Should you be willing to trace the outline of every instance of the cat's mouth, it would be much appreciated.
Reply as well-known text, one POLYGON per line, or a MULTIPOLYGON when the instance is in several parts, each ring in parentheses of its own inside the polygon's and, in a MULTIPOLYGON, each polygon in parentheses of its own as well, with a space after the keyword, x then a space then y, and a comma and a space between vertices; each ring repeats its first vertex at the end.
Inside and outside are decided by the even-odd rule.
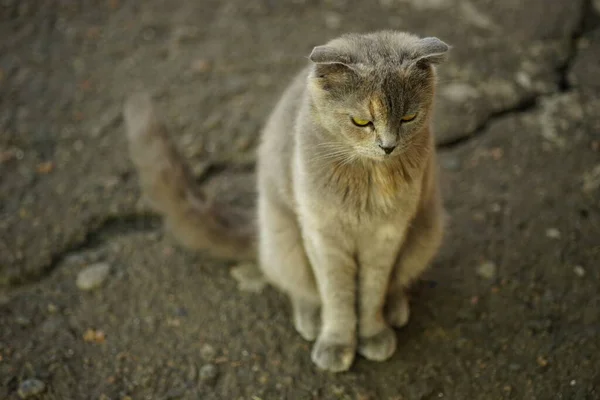
POLYGON ((356 151, 358 158, 371 161, 382 162, 393 159, 397 154, 397 150, 392 151, 386 154, 385 152, 378 148, 371 148, 367 149, 363 148, 357 148, 356 151))

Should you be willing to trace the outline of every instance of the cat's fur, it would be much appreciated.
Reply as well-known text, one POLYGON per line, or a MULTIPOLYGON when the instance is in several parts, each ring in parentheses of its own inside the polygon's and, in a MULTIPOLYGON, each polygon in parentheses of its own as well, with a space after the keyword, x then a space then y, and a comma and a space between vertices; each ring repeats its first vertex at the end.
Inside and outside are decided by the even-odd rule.
POLYGON ((311 64, 296 77, 283 95, 265 126, 258 152, 258 242, 255 249, 251 226, 235 227, 224 211, 196 190, 181 158, 169 142, 161 123, 154 113, 148 96, 136 95, 128 101, 125 111, 132 157, 138 169, 143 188, 179 238, 192 247, 207 249, 226 257, 252 258, 256 248, 260 267, 268 281, 288 295, 292 303, 294 326, 307 341, 316 339, 311 358, 322 369, 342 372, 350 367, 357 351, 368 359, 380 361, 389 358, 396 348, 396 336, 390 326, 403 326, 408 322, 409 308, 404 289, 429 265, 442 241, 443 213, 436 174, 435 149, 430 125, 436 78, 434 66, 444 60, 448 46, 437 38, 421 38, 405 33, 386 31, 367 34, 348 34, 314 49, 310 56, 311 64), (372 121, 368 127, 354 126, 351 117, 372 121), (417 114, 412 122, 402 122, 402 116, 417 114), (396 146, 389 156, 383 149, 396 146))

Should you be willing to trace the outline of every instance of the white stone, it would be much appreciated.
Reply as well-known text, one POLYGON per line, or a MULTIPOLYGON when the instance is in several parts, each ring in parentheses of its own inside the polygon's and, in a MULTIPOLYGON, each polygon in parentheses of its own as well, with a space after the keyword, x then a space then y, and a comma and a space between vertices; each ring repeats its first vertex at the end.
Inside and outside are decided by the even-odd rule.
POLYGON ((488 261, 478 266, 476 271, 479 276, 486 279, 491 279, 495 278, 497 269, 496 264, 490 261, 488 261))
POLYGON ((586 273, 586 272, 582 266, 580 265, 578 265, 574 267, 574 273, 579 277, 584 277, 586 273))
POLYGON ((555 228, 550 228, 546 230, 546 235, 548 238, 557 239, 561 237, 561 234, 559 230, 555 228))
POLYGON ((110 265, 106 263, 97 263, 88 266, 79 272, 77 277, 76 284, 79 289, 87 291, 94 289, 102 285, 106 279, 110 271, 110 265))

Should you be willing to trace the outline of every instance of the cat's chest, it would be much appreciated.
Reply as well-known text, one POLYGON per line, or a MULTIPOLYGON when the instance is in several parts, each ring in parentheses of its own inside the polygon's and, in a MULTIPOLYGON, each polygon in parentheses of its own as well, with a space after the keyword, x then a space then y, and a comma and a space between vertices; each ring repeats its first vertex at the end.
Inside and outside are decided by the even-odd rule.
POLYGON ((357 216, 366 215, 374 215, 386 217, 392 217, 397 213, 411 213, 416 208, 421 190, 421 183, 420 174, 409 175, 399 167, 394 168, 386 167, 363 169, 352 169, 337 171, 332 169, 328 181, 324 182, 323 188, 328 191, 330 200, 346 211, 357 216))

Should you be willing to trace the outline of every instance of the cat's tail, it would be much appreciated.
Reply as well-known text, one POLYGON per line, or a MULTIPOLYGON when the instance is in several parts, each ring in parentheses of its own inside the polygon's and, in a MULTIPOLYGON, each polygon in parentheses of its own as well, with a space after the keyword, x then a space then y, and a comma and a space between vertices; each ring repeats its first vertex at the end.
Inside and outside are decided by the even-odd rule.
POLYGON ((157 113, 149 93, 136 93, 127 99, 124 109, 124 113, 130 156, 137 170, 142 191, 149 200, 153 208, 163 216, 168 227, 173 235, 186 247, 199 250, 205 250, 217 257, 234 260, 252 260, 256 259, 255 233, 253 224, 241 222, 222 205, 216 204, 195 184, 193 177, 183 158, 169 138, 165 124, 157 113))

